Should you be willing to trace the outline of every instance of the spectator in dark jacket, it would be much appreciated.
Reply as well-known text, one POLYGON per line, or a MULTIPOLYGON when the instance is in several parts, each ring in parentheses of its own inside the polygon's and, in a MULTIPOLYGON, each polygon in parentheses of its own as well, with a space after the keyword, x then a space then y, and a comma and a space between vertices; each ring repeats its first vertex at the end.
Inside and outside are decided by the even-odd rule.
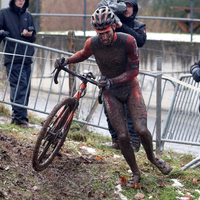
MULTIPOLYGON (((117 24, 116 32, 121 32, 126 33, 131 35, 136 39, 137 45, 138 47, 142 47, 146 42, 146 25, 143 23, 136 20, 136 16, 138 12, 138 7, 137 0, 102 0, 98 5, 97 7, 101 7, 101 6, 105 5, 112 9, 116 16, 116 26, 117 24), (125 4, 125 8, 124 10, 124 5, 122 4, 125 4)), ((135 152, 138 152, 140 147, 140 139, 138 135, 136 133, 133 126, 131 117, 129 113, 126 105, 124 105, 125 107, 126 112, 127 116, 127 122, 130 135, 130 138, 131 144, 135 152)), ((116 132, 113 128, 108 117, 106 109, 104 104, 104 111, 107 118, 109 132, 110 132, 112 139, 112 147, 116 149, 120 149, 118 137, 116 132)))
MULTIPOLYGON (((30 93, 30 86, 29 82, 31 70, 32 57, 34 53, 34 48, 30 46, 26 49, 26 45, 18 43, 16 50, 15 49, 15 42, 7 41, 5 51, 7 54, 5 55, 4 64, 6 68, 7 76, 9 77, 10 87, 10 98, 11 102, 18 104, 27 106, 28 104, 30 93), (17 85, 19 79, 19 84, 17 91, 17 85), (19 75, 21 70, 21 76, 19 75)), ((7 36, 19 40, 33 43, 36 39, 36 34, 33 19, 31 14, 26 10, 29 5, 29 0, 10 0, 9 7, 0 10, 0 42, 7 36)), ((15 106, 12 106, 12 122, 23 127, 28 127, 28 118, 27 109, 15 106)))
POLYGON ((190 73, 192 74, 193 78, 196 82, 200 82, 200 60, 199 62, 195 62, 190 68, 190 73))

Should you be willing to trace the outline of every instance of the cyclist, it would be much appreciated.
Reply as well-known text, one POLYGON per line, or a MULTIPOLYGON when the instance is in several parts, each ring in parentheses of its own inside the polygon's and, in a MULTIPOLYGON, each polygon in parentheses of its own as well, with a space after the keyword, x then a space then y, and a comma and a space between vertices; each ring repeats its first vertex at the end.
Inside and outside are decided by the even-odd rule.
MULTIPOLYGON (((103 94, 106 107, 111 124, 117 132, 121 151, 131 169, 133 174, 132 177, 127 184, 127 187, 132 187, 133 183, 137 185, 140 181, 140 172, 136 163, 134 152, 132 147, 131 147, 126 119, 126 113, 123 105, 126 104, 131 116, 136 133, 139 135, 143 146, 146 152, 148 158, 163 174, 167 174, 172 170, 166 162, 154 155, 151 134, 147 128, 147 116, 146 109, 139 85, 136 77, 139 71, 139 59, 136 41, 133 36, 123 33, 115 33, 115 29, 116 27, 114 14, 108 7, 104 6, 97 9, 93 14, 91 19, 91 23, 97 32, 97 36, 87 39, 83 50, 77 52, 63 63, 63 66, 72 63, 76 63, 84 61, 93 54, 95 58, 102 75, 106 77, 106 80, 102 78, 98 82, 98 87, 104 87, 103 94)), ((60 58, 57 58, 55 62, 55 68, 59 68, 60 64, 60 58)))
MULTIPOLYGON (((106 6, 110 8, 114 13, 115 14, 116 26, 116 32, 121 32, 126 33, 131 35, 135 38, 138 47, 142 47, 146 42, 146 25, 143 23, 136 20, 136 16, 138 11, 138 7, 137 0, 103 0, 101 1, 100 1, 97 7, 98 8, 102 6, 106 6)), ((131 144, 135 152, 138 152, 140 147, 140 139, 138 135, 136 133, 133 126, 132 120, 127 108, 126 104, 124 104, 127 116, 127 121, 131 144)), ((112 139, 112 147, 116 149, 120 149, 118 137, 116 132, 112 126, 108 117, 107 111, 105 107, 105 103, 104 105, 104 112, 107 119, 108 127, 108 129, 111 135, 112 139)))

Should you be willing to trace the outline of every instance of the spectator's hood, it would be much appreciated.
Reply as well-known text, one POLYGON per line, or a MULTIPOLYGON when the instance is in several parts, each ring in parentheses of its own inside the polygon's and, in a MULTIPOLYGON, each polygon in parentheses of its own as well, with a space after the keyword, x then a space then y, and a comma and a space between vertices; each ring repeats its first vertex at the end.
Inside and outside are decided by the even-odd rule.
POLYGON ((131 18, 135 18, 138 12, 138 5, 137 0, 121 0, 118 2, 123 2, 132 4, 134 7, 134 12, 132 16, 131 17, 131 18))
POLYGON ((25 12, 29 5, 29 0, 25 0, 25 1, 24 5, 22 9, 18 8, 15 4, 15 0, 10 0, 9 5, 11 9, 17 12, 18 11, 19 13, 18 9, 19 10, 21 11, 19 12, 25 12))

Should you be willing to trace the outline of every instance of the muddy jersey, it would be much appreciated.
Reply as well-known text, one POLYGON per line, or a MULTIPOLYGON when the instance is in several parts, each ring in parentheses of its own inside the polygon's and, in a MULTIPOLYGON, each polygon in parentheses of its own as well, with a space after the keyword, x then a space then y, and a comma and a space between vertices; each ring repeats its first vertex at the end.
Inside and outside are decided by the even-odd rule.
POLYGON ((75 63, 83 61, 90 57, 92 55, 94 55, 98 66, 101 72, 102 76, 106 76, 106 78, 112 78, 115 84, 126 82, 136 76, 137 76, 139 69, 139 61, 138 50, 137 46, 136 41, 133 37, 127 34, 121 33, 114 33, 114 39, 112 44, 108 46, 104 45, 100 40, 99 36, 95 36, 88 39, 85 44, 84 49, 76 53, 69 58, 69 63, 75 63))
POLYGON ((95 57, 98 66, 102 74, 108 78, 113 78, 118 76, 126 71, 128 67, 132 64, 135 65, 132 67, 138 68, 137 62, 138 60, 137 54, 137 50, 135 48, 135 55, 132 51, 133 54, 131 58, 131 60, 134 62, 130 63, 128 61, 128 54, 127 39, 128 35, 126 34, 118 33, 117 36, 116 40, 113 44, 109 46, 105 46, 100 40, 101 39, 97 36, 91 39, 91 43, 92 51, 95 57))

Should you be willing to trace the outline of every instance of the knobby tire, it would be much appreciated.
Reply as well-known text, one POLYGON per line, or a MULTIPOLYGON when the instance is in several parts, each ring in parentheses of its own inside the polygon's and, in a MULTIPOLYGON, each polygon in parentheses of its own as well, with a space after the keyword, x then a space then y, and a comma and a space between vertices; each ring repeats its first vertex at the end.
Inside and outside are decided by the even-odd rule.
POLYGON ((52 162, 55 157, 64 143, 70 128, 72 120, 69 121, 66 128, 63 133, 61 138, 57 137, 54 135, 59 134, 59 132, 63 127, 71 112, 74 108, 76 104, 76 99, 72 98, 65 98, 56 105, 51 112, 45 121, 41 130, 39 133, 35 146, 32 159, 32 164, 33 168, 37 171, 41 171, 47 168, 52 162), (59 119, 56 123, 56 124, 52 125, 55 119, 55 117, 59 115, 59 112, 64 108, 65 108, 65 110, 59 119), (49 127, 52 126, 50 130, 50 134, 49 131, 49 127))

